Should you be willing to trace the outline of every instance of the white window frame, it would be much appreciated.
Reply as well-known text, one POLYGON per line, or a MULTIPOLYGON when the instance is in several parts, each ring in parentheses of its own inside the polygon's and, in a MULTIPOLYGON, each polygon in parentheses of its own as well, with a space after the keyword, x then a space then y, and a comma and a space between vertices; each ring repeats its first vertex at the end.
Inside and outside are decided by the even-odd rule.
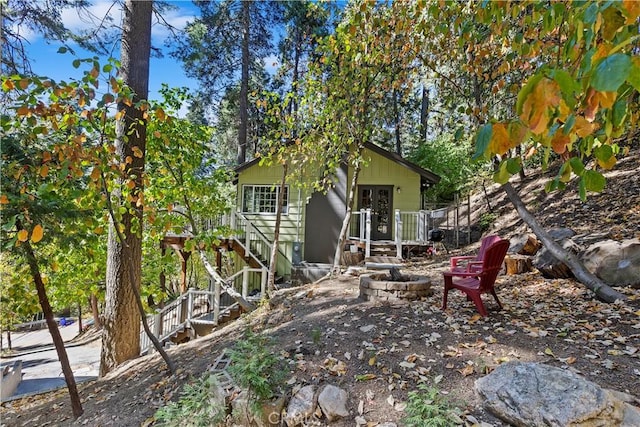
MULTIPOLYGON (((280 186, 266 185, 243 184, 242 191, 241 207, 242 213, 248 214, 269 215, 276 215, 277 205, 280 188, 280 186), (253 194, 251 196, 247 195, 249 191, 253 194), (272 210, 267 208, 272 206, 272 210), (252 206, 248 206, 249 202, 252 206)), ((289 185, 285 186, 285 196, 283 202, 283 206, 282 215, 288 215, 289 197, 289 185)))

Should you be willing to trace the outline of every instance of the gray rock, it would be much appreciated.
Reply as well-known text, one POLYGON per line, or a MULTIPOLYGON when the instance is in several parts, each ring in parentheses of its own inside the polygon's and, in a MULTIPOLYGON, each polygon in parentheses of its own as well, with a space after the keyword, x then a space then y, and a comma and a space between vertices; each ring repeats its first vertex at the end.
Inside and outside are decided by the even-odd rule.
POLYGON ((349 412, 347 408, 347 398, 348 396, 346 391, 333 385, 326 385, 319 394, 318 403, 328 421, 331 422, 335 420, 349 416, 349 412))
POLYGON ((630 285, 636 288, 640 288, 640 239, 633 239, 621 242, 613 240, 607 240, 596 243, 592 245, 582 254, 581 258, 585 268, 608 284, 614 286, 621 286, 630 285))
POLYGON ((558 426, 622 426, 626 404, 611 393, 578 375, 566 370, 535 363, 510 362, 501 365, 490 374, 477 380, 475 384, 476 390, 482 398, 486 408, 500 418, 517 427, 558 426))
POLYGON ((289 402, 284 419, 288 427, 293 427, 302 423, 310 417, 311 417, 315 410, 316 403, 315 398, 316 387, 312 385, 308 385, 301 388, 298 392, 294 394, 289 402))

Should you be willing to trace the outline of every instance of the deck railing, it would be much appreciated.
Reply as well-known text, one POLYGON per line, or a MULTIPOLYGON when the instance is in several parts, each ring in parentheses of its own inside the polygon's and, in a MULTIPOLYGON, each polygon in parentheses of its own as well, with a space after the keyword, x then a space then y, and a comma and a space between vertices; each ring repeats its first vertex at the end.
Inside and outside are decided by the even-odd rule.
MULTIPOLYGON (((147 322, 152 333, 162 343, 166 342, 173 335, 191 326, 191 322, 197 319, 217 326, 221 314, 235 302, 229 297, 225 299, 226 293, 218 281, 211 280, 209 290, 198 290, 191 288, 186 292, 157 312, 147 316, 147 322), (211 320, 200 320, 204 316, 213 313, 211 320)), ((268 270, 264 268, 258 269, 245 268, 227 279, 228 283, 246 299, 249 298, 250 291, 249 286, 249 276, 256 273, 261 274, 260 283, 260 295, 265 295, 268 270)), ((146 354, 154 345, 145 332, 141 330, 140 344, 141 354, 146 354)))

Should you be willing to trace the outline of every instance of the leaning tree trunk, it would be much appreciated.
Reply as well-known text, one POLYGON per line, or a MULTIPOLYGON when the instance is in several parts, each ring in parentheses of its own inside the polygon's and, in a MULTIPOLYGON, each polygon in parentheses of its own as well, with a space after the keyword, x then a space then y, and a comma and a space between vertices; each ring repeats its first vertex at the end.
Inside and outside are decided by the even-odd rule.
POLYGON ((509 182, 502 186, 507 195, 517 211, 519 215, 541 241, 549 252, 557 259, 567 265, 578 281, 579 281, 592 291, 602 300, 610 303, 620 299, 627 299, 624 295, 618 292, 591 273, 586 269, 574 254, 562 248, 542 227, 531 213, 527 209, 517 192, 509 182))
POLYGON ((123 80, 134 92, 133 104, 127 105, 122 102, 118 104, 118 110, 124 112, 124 117, 117 122, 116 154, 124 167, 124 175, 135 184, 131 198, 122 198, 121 203, 126 208, 119 225, 111 221, 108 242, 106 285, 106 298, 104 311, 100 376, 103 376, 123 362, 139 356, 140 352, 140 318, 137 297, 140 288, 141 274, 142 240, 141 233, 143 217, 142 208, 131 200, 142 196, 143 188, 144 157, 146 142, 146 123, 141 110, 134 106, 137 102, 148 98, 149 65, 151 37, 152 2, 127 0, 123 7, 123 20, 121 58, 122 66, 120 72, 123 80), (123 225, 125 241, 120 241, 118 234, 113 228, 123 225))
POLYGON ((356 198, 356 190, 360 169, 361 171, 361 157, 363 149, 363 146, 359 144, 358 149, 358 153, 356 153, 353 175, 349 191, 347 202, 347 208, 338 240, 334 256, 333 266, 331 271, 331 275, 337 274, 340 270, 341 261, 344 243, 348 232, 355 198, 356 198))
POLYGON ((279 190, 277 205, 277 210, 272 250, 270 256, 269 272, 267 282, 268 287, 267 294, 270 294, 275 288, 275 277, 277 269, 277 263, 279 239, 283 205, 284 201, 284 191, 286 187, 286 179, 288 171, 288 164, 285 162, 283 166, 282 178, 279 190))
POLYGON ((71 400, 72 413, 76 419, 83 414, 83 410, 75 381, 63 340, 54 317, 52 309, 47 296, 45 287, 33 249, 27 240, 22 245, 36 288, 40 304, 50 333, 60 362, 71 400))

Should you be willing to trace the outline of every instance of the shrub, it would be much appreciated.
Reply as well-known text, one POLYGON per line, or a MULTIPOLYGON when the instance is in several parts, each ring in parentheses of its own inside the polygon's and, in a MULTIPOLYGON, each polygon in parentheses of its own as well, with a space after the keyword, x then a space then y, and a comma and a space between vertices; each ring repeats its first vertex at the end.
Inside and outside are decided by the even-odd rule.
POLYGON ((420 391, 413 391, 409 392, 407 406, 405 411, 407 415, 403 420, 406 427, 448 427, 459 423, 459 418, 457 414, 459 410, 448 402, 441 396, 436 388, 427 387, 424 383, 417 386, 420 391))
POLYGON ((216 380, 208 374, 190 384, 185 385, 178 401, 169 404, 157 410, 154 416, 157 426, 178 427, 206 427, 214 425, 220 425, 224 420, 226 416, 226 409, 223 403, 218 402, 213 395, 213 391, 216 385, 216 380))

